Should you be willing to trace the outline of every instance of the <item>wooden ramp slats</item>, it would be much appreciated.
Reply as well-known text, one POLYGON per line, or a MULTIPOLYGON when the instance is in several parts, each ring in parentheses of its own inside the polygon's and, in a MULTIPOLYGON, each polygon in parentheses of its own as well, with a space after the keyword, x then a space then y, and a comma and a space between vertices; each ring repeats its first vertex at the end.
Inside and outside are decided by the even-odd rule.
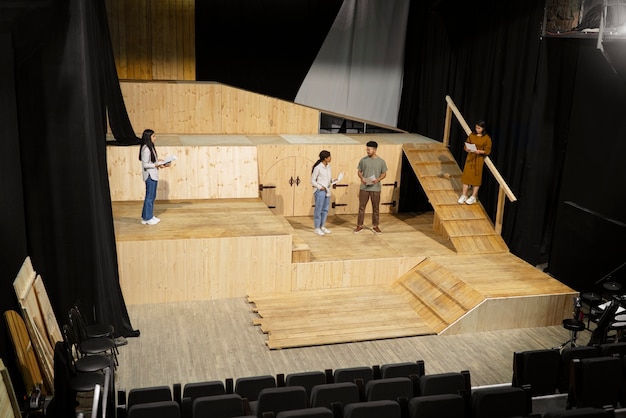
POLYGON ((424 310, 428 308, 432 313, 430 324, 439 332, 447 326, 457 320, 484 300, 483 296, 457 277, 450 271, 436 262, 425 260, 396 281, 396 286, 401 286, 411 293, 414 298, 420 302, 413 305, 420 316, 425 317, 424 310))
POLYGON ((486 215, 483 209, 477 205, 459 205, 458 203, 453 205, 438 205, 436 214, 439 221, 458 221, 480 219, 487 220, 486 215))
POLYGON ((417 327, 411 330, 404 327, 397 329, 388 329, 382 330, 367 326, 361 331, 355 331, 353 328, 348 331, 334 333, 330 335, 309 336, 297 338, 293 338, 289 335, 283 337, 270 334, 266 343, 269 349, 275 349, 290 348, 319 345, 323 345, 364 341, 370 341, 378 339, 386 339, 436 334, 428 327, 417 327))
POLYGON ((508 251, 508 248, 499 235, 491 235, 487 236, 454 237, 450 239, 456 249, 458 254, 494 254, 508 251))
POLYGON ((462 188, 461 176, 462 172, 448 149, 444 146, 412 144, 403 144, 403 150, 414 171, 436 214, 435 230, 445 238, 449 238, 459 254, 488 254, 504 252, 508 252, 508 248, 500 235, 496 232, 492 223, 479 202, 471 206, 470 211, 466 208, 471 205, 460 205, 456 203, 462 188))
POLYGON ((295 292, 289 294, 249 296, 248 301, 254 305, 253 310, 260 316, 252 322, 268 335, 267 346, 272 349, 339 343, 434 334, 437 332, 427 324, 411 306, 406 294, 399 293, 390 287, 378 286, 357 287, 295 292))

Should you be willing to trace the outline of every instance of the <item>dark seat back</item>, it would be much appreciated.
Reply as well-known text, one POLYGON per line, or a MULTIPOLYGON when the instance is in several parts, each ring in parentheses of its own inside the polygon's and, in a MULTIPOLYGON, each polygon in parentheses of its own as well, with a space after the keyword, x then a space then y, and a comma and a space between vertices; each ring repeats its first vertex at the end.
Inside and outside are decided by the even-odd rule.
POLYGON ((232 394, 216 395, 196 398, 193 403, 192 410, 192 417, 228 418, 238 416, 244 416, 244 411, 243 402, 240 395, 234 393, 232 394))
POLYGON ((330 383, 314 386, 311 392, 310 405, 312 407, 324 407, 333 410, 332 405, 334 403, 338 403, 343 407, 350 403, 360 402, 359 388, 355 383, 347 382, 343 382, 341 383, 330 383))
POLYGON ((527 416, 530 412, 530 396, 523 388, 511 386, 497 386, 495 387, 490 387, 474 389, 471 395, 471 416, 474 418, 495 418, 522 417, 527 416))
POLYGON ((407 377, 397 377, 395 378, 389 378, 372 380, 368 382, 365 387, 366 399, 367 401, 390 400, 396 401, 400 398, 405 398, 408 400, 413 397, 413 382, 407 377))
POLYGON ((566 347, 561 352, 561 356, 559 376, 559 382, 558 386, 559 392, 564 394, 568 393, 569 387, 571 363, 574 359, 591 358, 600 356, 599 348, 595 346, 578 346, 576 347, 566 347))
POLYGON ((409 410, 410 418, 466 418, 466 402, 462 395, 455 394, 445 394, 439 395, 420 396, 412 398, 409 403, 409 410))
POLYGON ((246 398, 250 401, 256 401, 261 390, 268 388, 276 387, 276 380, 274 376, 270 375, 262 375, 258 376, 243 377, 236 379, 234 392, 238 394, 243 398, 246 398))
POLYGON ((307 407, 306 394, 306 390, 301 386, 286 386, 280 387, 263 389, 259 394, 258 399, 254 406, 254 412, 258 418, 263 418, 263 414, 267 412, 273 412, 274 416, 283 411, 302 409, 307 407))
POLYGON ((169 401, 163 401, 143 403, 133 405, 128 409, 127 418, 152 418, 156 417, 163 418, 181 418, 180 408, 177 402, 171 400, 169 401))
POLYGON ((379 401, 374 401, 354 403, 349 404, 344 407, 344 411, 343 418, 401 418, 401 410, 400 406, 397 402, 388 400, 381 400, 379 401))
POLYGON ((513 364, 513 374, 512 385, 519 387, 530 384, 531 396, 540 396, 558 393, 560 363, 561 359, 560 353, 558 349, 539 349, 514 353, 513 364))

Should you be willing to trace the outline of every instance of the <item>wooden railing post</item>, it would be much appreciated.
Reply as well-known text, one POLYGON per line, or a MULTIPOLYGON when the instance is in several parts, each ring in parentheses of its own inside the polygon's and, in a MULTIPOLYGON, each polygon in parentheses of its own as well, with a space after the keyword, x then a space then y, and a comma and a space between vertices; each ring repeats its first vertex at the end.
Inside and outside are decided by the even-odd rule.
MULTIPOLYGON (((517 199, 508 186, 506 182, 500 174, 495 166, 488 156, 485 156, 484 160, 485 164, 489 169, 499 185, 499 190, 494 228, 497 233, 501 235, 504 212, 505 194, 511 202, 515 202, 517 199)), ((451 96, 446 96, 447 107, 446 112, 446 117, 444 135, 444 145, 448 146, 449 141, 451 117, 451 113, 453 113, 468 136, 472 131, 460 112, 450 97, 451 96)))

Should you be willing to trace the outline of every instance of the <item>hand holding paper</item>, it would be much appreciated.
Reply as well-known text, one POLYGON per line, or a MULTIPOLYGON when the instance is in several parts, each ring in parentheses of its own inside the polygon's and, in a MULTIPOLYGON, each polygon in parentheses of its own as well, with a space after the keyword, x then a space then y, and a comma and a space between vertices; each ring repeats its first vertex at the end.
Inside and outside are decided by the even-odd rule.
POLYGON ((471 143, 465 142, 465 146, 468 152, 476 152, 477 150, 477 148, 475 144, 471 143))
POLYGON ((377 176, 373 175, 372 176, 365 178, 364 179, 366 185, 370 185, 373 184, 376 179, 376 177, 377 176))
POLYGON ((333 180, 331 183, 331 185, 336 184, 342 180, 344 176, 344 173, 342 172, 340 172, 337 178, 338 179, 333 180))
POLYGON ((159 166, 168 164, 178 159, 176 158, 178 157, 171 155, 173 156, 169 156, 165 157, 165 159, 159 162, 157 165, 159 165, 159 166))

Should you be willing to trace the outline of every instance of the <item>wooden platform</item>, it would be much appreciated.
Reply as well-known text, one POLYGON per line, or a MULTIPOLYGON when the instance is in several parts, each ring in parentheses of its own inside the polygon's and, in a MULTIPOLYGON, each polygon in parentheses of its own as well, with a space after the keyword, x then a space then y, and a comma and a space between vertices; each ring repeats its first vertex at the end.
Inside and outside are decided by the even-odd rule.
MULTIPOLYGON (((561 324, 562 319, 569 316, 575 291, 511 254, 481 205, 459 205, 456 201, 461 188, 459 168, 447 149, 437 142, 417 135, 403 134, 396 136, 285 136, 246 138, 245 144, 232 144, 233 137, 208 138, 209 148, 196 135, 190 145, 172 143, 172 152, 195 164, 181 165, 161 182, 154 213, 163 221, 155 226, 140 225, 141 201, 124 194, 123 174, 132 169, 128 150, 110 149, 112 190, 112 196, 125 197, 123 202, 112 198, 121 286, 127 305, 246 297, 258 317, 255 323, 268 336, 267 344, 271 349, 431 334, 448 334, 561 324), (352 173, 347 170, 348 186, 336 191, 335 202, 348 202, 332 209, 327 224, 333 233, 322 237, 312 233, 311 207, 295 210, 301 198, 276 192, 273 196, 283 203, 275 207, 263 192, 251 192, 267 182, 260 168, 290 162, 299 168, 290 176, 305 181, 311 166, 296 154, 313 154, 323 148, 332 149, 353 167, 366 139, 379 139, 388 153, 404 151, 434 210, 424 214, 396 214, 394 206, 386 206, 380 222, 383 234, 376 234, 368 228, 354 235, 356 216, 350 208, 354 203, 352 173), (195 167, 211 166, 213 152, 228 154, 223 167, 213 169, 217 176, 199 177, 195 167), (189 198, 174 199, 177 189, 184 189, 189 198), (294 207, 291 215, 279 213, 277 207, 294 207), (215 193, 219 198, 197 198, 215 193), (239 187, 235 179, 243 180, 245 187, 239 187), (246 168, 238 169, 239 158, 246 168), (221 148, 220 141, 231 144, 221 148)), ((390 203, 397 198, 397 185, 392 183, 388 192, 390 203)), ((178 141, 185 136, 173 136, 166 141, 178 141)), ((392 174, 399 181, 399 164, 392 174)))

